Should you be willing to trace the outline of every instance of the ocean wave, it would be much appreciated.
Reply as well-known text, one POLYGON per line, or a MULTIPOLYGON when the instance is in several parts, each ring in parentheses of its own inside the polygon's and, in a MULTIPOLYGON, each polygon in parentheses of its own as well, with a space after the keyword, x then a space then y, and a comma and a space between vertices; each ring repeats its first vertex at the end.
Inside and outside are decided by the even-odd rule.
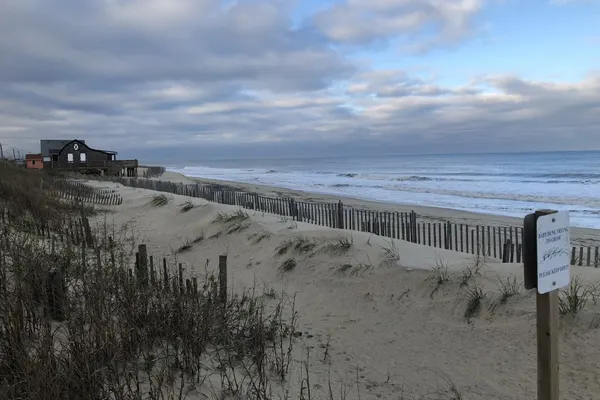
POLYGON ((390 180, 395 181, 429 181, 440 180, 442 179, 430 178, 432 177, 418 176, 408 176, 406 177, 399 177, 393 178, 390 180))
POLYGON ((568 197, 569 196, 559 197, 550 197, 531 194, 521 194, 490 192, 476 192, 436 188, 399 186, 385 186, 384 189, 389 191, 433 194, 446 195, 464 198, 479 199, 502 200, 536 203, 544 203, 564 205, 571 205, 575 204, 589 207, 600 208, 600 199, 594 198, 568 197))

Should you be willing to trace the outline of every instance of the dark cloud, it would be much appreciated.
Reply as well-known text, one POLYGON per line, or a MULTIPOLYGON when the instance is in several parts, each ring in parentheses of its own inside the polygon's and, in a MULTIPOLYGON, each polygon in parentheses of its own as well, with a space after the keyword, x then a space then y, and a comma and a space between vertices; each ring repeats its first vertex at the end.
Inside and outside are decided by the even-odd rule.
POLYGON ((334 6, 311 21, 299 24, 288 17, 292 2, 270 0, 242 1, 225 5, 216 0, 5 0, 0 5, 0 142, 7 146, 36 151, 42 138, 83 138, 98 147, 118 149, 122 155, 167 161, 208 157, 254 157, 413 152, 484 151, 588 148, 600 140, 600 74, 578 83, 532 82, 513 76, 483 76, 463 86, 444 86, 434 79, 395 70, 371 70, 352 64, 338 45, 420 31, 424 24, 437 23, 439 35, 456 41, 469 35, 471 17, 479 8, 478 0, 427 2, 413 1, 358 0, 334 6), (354 23, 360 15, 386 15, 378 28, 354 23), (413 25, 403 22, 406 14, 422 15, 413 25))

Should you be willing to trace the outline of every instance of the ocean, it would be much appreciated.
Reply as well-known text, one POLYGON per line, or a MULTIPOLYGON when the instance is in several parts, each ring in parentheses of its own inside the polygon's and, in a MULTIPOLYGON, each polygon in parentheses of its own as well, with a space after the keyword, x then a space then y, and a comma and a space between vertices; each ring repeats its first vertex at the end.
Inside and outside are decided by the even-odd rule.
POLYGON ((600 228, 600 151, 562 152, 462 155, 409 155, 366 157, 240 160, 220 160, 189 162, 185 165, 173 165, 167 169, 189 176, 275 186, 292 189, 357 198, 366 200, 447 208, 489 214, 522 217, 536 209, 547 208, 570 211, 572 225, 581 227, 600 228))

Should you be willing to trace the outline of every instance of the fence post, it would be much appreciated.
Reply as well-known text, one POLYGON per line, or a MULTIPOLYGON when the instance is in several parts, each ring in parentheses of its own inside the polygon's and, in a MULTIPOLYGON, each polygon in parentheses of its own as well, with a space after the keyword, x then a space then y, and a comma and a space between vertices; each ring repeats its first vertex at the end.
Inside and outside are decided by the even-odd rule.
POLYGON ((163 273, 164 285, 164 289, 168 291, 169 289, 169 279, 167 267, 167 263, 166 258, 163 258, 163 273))
POLYGON ((298 214, 294 198, 290 198, 288 204, 289 202, 289 209, 293 220, 298 220, 298 214))
POLYGON ((147 246, 144 244, 139 244, 138 249, 139 258, 138 260, 136 273, 139 283, 144 286, 147 286, 148 282, 148 261, 147 246))
POLYGON ((296 209, 297 221, 302 222, 304 217, 303 214, 303 206, 299 205, 297 204, 299 203, 294 202, 294 205, 296 209))
POLYGON ((82 201, 80 210, 82 223, 85 236, 85 241, 87 246, 89 247, 93 247, 94 243, 93 242, 93 237, 89 223, 89 221, 86 216, 85 213, 85 207, 82 201))
POLYGON ((502 263, 508 263, 510 262, 512 243, 509 241, 511 240, 506 240, 504 244, 503 251, 502 263))
POLYGON ((54 320, 61 321, 65 319, 65 305, 66 300, 64 279, 60 270, 56 269, 49 272, 47 280, 47 291, 48 303, 50 315, 54 320))
POLYGON ((221 304, 225 308, 227 301, 227 256, 222 254, 219 258, 219 296, 221 304))
POLYGON ((153 287, 156 283, 156 276, 154 266, 154 261, 153 256, 150 256, 149 259, 150 278, 150 282, 153 287))
POLYGON ((412 241, 413 243, 417 243, 417 216, 415 212, 413 211, 411 211, 412 217, 412 241))
POLYGON ((338 211, 337 209, 338 214, 337 219, 338 221, 337 228, 342 229, 346 228, 345 227, 344 220, 344 208, 343 204, 341 200, 339 200, 338 205, 338 211))
POLYGON ((179 290, 182 295, 184 292, 183 271, 183 267, 182 263, 179 263, 178 268, 179 278, 178 276, 179 286, 179 290))

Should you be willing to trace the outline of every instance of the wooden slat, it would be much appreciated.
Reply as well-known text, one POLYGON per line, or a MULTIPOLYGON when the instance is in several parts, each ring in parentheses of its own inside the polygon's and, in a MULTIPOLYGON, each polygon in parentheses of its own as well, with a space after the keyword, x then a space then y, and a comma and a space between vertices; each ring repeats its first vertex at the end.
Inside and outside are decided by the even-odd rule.
POLYGON ((587 247, 587 261, 586 266, 590 266, 591 264, 591 247, 587 247))
POLYGON ((431 229, 431 224, 430 222, 426 225, 428 225, 428 246, 432 246, 432 242, 431 238, 432 240, 431 229))
POLYGON ((458 251, 459 248, 458 243, 458 233, 457 224, 453 224, 454 226, 454 250, 457 251, 458 251))
POLYGON ((487 226, 487 254, 490 258, 491 256, 491 227, 489 226, 487 226))

